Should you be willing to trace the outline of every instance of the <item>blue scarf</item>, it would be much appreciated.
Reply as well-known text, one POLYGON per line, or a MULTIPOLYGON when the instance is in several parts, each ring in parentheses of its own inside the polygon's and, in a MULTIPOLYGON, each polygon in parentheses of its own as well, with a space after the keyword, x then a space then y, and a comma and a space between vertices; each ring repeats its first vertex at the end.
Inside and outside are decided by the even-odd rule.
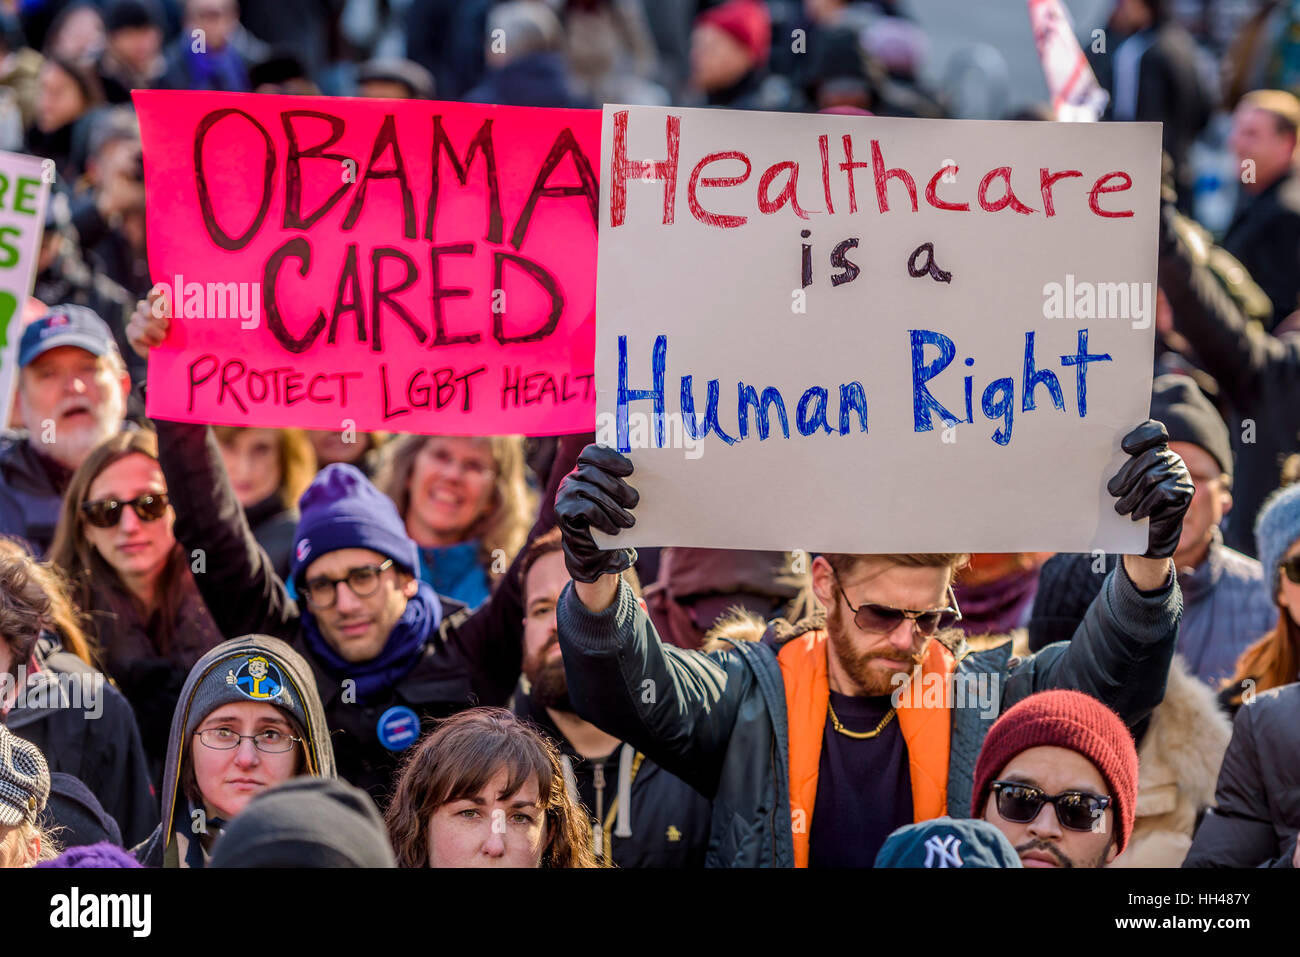
POLYGON ((379 698, 414 668, 441 622, 442 610, 437 595, 427 583, 419 582, 417 595, 408 601, 405 611, 392 630, 382 651, 373 659, 362 662, 349 662, 339 656, 321 635, 315 617, 305 610, 301 619, 309 651, 331 676, 339 680, 349 679, 354 680, 359 703, 368 704, 379 698))
POLYGON ((490 597, 491 589, 489 578, 479 559, 480 543, 476 538, 461 543, 445 546, 420 547, 418 577, 432 586, 436 593, 463 602, 471 609, 476 608, 490 597))

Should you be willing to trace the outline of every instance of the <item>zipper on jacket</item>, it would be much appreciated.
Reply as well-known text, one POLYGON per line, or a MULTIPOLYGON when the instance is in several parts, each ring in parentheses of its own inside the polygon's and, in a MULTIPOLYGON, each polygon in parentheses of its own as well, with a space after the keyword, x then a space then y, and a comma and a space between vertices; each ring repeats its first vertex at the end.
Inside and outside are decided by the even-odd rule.
POLYGON ((595 791, 595 819, 592 825, 594 852, 597 858, 603 857, 604 852, 603 843, 603 830, 602 823, 604 816, 605 760, 601 759, 593 762, 593 784, 595 791))

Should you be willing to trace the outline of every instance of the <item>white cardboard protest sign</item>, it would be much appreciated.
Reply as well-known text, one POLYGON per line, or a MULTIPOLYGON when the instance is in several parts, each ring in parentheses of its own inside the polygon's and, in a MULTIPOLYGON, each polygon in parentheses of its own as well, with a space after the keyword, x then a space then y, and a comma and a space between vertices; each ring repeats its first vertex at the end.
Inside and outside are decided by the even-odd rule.
POLYGON ((0 151, 0 425, 8 423, 17 376, 18 351, 23 329, 23 308, 31 292, 36 271, 53 168, 52 163, 37 157, 0 151))
POLYGON ((624 544, 861 552, 1146 550, 1147 524, 1117 515, 1105 484, 1124 461, 1121 438, 1148 415, 1153 354, 1160 144, 1160 125, 953 121, 606 106, 603 121, 596 358, 598 442, 625 449, 635 466, 636 527, 618 538, 624 544))

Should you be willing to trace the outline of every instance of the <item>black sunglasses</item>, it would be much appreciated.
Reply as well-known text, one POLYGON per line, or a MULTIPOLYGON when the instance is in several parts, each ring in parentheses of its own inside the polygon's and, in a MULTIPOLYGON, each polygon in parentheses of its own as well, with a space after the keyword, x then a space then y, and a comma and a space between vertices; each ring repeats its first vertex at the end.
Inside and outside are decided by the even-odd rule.
POLYGON ((1077 831, 1092 831, 1098 828, 1105 810, 1111 803, 1111 797, 1080 791, 1065 791, 1053 796, 1034 786, 1015 782, 995 781, 990 786, 995 794, 998 813, 1006 821, 1024 824, 1036 820, 1044 803, 1052 803, 1059 822, 1064 828, 1077 831))
POLYGON ((150 522, 157 520, 165 514, 170 502, 169 497, 166 493, 148 493, 129 501, 109 499, 84 502, 81 506, 81 511, 89 523, 100 528, 113 528, 119 523, 125 507, 130 506, 141 521, 150 522))
POLYGON ((951 627, 963 618, 953 590, 949 585, 948 594, 950 606, 942 609, 922 610, 901 609, 869 602, 855 608, 849 601, 836 576, 836 587, 846 604, 854 614, 855 624, 863 631, 876 634, 885 634, 894 630, 905 619, 914 620, 918 632, 925 636, 932 636, 940 630, 951 627))
POLYGON ((1300 584, 1300 555, 1296 555, 1281 562, 1281 567, 1287 578, 1293 583, 1300 584))

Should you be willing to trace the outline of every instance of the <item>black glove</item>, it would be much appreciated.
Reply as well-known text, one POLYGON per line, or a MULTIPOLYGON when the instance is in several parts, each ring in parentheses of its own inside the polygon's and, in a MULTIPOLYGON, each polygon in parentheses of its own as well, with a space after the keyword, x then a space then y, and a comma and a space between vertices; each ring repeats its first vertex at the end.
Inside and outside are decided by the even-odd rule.
POLYGON ((1194 489, 1190 474, 1182 459, 1168 448, 1169 435, 1162 423, 1149 419, 1130 432, 1122 441, 1122 448, 1131 457, 1107 485, 1109 493, 1119 499, 1114 507, 1120 515, 1129 515, 1135 520, 1150 518, 1148 548, 1143 558, 1167 558, 1173 555, 1181 535, 1183 518, 1193 497, 1194 489))
POLYGON ((568 570, 574 580, 586 583, 594 582, 604 574, 617 574, 634 565, 637 556, 633 548, 599 549, 589 531, 592 527, 611 535, 634 525, 635 519, 628 510, 637 506, 640 494, 623 480, 633 472, 632 463, 625 456, 607 447, 590 444, 579 455, 576 469, 563 479, 557 492, 555 508, 568 570))

